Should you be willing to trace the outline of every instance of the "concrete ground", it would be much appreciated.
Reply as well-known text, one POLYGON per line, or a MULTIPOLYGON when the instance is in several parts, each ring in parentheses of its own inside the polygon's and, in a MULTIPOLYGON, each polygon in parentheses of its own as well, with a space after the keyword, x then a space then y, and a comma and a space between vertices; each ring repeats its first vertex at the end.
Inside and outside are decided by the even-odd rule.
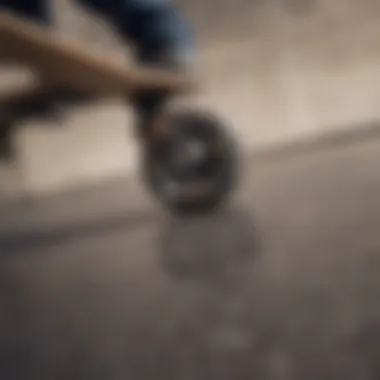
POLYGON ((83 193, 21 206, 4 208, 0 218, 0 379, 94 379, 259 380, 352 380, 380 379, 380 139, 359 142, 259 161, 247 166, 244 182, 234 204, 220 214, 196 220, 171 220, 155 207, 137 185, 116 184, 83 193))

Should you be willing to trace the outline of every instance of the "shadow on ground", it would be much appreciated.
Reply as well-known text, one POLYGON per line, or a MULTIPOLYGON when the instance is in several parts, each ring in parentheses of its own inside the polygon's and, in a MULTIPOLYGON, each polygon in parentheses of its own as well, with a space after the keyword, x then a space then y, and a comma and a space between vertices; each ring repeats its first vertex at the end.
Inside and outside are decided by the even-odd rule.
POLYGON ((252 261, 259 252, 261 244, 258 231, 251 217, 246 213, 237 207, 229 207, 209 216, 179 219, 169 219, 166 224, 161 236, 159 244, 163 267, 167 273, 180 280, 199 281, 207 283, 222 284, 228 286, 234 283, 241 269, 248 265, 252 264, 252 261))
POLYGON ((151 223, 155 218, 148 214, 143 219, 115 218, 84 226, 41 233, 35 238, 23 236, 18 246, 16 235, 12 237, 11 252, 28 252, 27 248, 43 255, 6 255, 2 258, 0 303, 4 311, 0 325, 0 379, 40 379, 45 377, 57 379, 122 379, 131 377, 141 379, 166 378, 219 379, 223 372, 230 379, 235 368, 244 362, 244 373, 249 369, 257 372, 258 361, 248 366, 252 335, 249 327, 252 322, 247 285, 252 282, 251 271, 260 248, 252 219, 248 214, 233 207, 211 216, 185 219, 158 218, 157 223, 151 223), (146 235, 150 225, 157 228, 157 240, 150 255, 146 255, 147 248, 128 258, 128 251, 119 256, 118 251, 124 244, 115 244, 115 236, 120 236, 123 242, 131 226, 146 235), (73 255, 65 245, 72 248, 91 235, 108 246, 107 256, 103 251, 100 257, 90 247, 73 255), (142 282, 144 274, 133 271, 134 264, 139 259, 145 267, 153 267, 142 282), (61 257, 47 254, 60 243, 65 247, 57 252, 61 257), (116 268, 108 273, 107 265, 113 261, 116 268), (241 355, 229 357, 229 352, 239 350, 241 355), (123 268, 127 259, 129 269, 123 268))

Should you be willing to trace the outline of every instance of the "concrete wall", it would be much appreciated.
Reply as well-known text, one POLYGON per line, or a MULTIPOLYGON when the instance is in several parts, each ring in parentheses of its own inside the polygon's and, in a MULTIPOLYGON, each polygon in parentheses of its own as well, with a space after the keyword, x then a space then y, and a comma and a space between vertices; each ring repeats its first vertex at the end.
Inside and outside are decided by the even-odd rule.
MULTIPOLYGON (((177 0, 197 26, 200 48, 200 69, 205 82, 204 91, 192 101, 215 110, 230 121, 247 148, 269 146, 349 127, 353 124, 380 118, 380 2, 376 0, 248 0, 177 0)), ((131 135, 126 126, 132 122, 128 110, 120 104, 112 103, 74 110, 61 125, 39 120, 22 128, 14 137, 18 148, 13 167, 0 168, 0 182, 8 184, 8 194, 17 190, 34 194, 55 191, 131 171, 135 164, 135 151, 131 135)), ((60 32, 67 36, 89 42, 99 49, 109 49, 123 55, 125 50, 105 25, 90 19, 63 0, 57 0, 59 9, 58 22, 60 32)))

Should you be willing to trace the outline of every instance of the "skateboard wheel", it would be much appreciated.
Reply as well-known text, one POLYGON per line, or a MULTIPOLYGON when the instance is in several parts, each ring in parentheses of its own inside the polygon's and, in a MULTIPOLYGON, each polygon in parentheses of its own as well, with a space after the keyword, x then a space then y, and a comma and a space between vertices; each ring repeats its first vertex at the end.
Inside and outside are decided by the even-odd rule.
POLYGON ((171 212, 175 214, 211 213, 224 203, 230 195, 237 182, 238 162, 238 152, 236 143, 221 121, 213 115, 206 112, 190 110, 168 115, 169 132, 164 151, 160 155, 153 149, 146 153, 144 163, 144 174, 148 186, 163 205, 171 212))

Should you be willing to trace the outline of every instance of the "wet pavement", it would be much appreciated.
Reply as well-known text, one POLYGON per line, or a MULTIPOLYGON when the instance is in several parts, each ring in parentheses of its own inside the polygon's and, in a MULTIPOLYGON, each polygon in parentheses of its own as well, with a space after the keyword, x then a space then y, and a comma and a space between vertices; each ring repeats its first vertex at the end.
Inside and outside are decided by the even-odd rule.
POLYGON ((0 217, 0 379, 99 379, 253 380, 322 380, 379 379, 380 372, 380 139, 328 148, 248 165, 237 201, 214 216, 185 220, 173 220, 156 208, 138 188, 115 185, 95 194, 88 193, 21 208, 0 217))

